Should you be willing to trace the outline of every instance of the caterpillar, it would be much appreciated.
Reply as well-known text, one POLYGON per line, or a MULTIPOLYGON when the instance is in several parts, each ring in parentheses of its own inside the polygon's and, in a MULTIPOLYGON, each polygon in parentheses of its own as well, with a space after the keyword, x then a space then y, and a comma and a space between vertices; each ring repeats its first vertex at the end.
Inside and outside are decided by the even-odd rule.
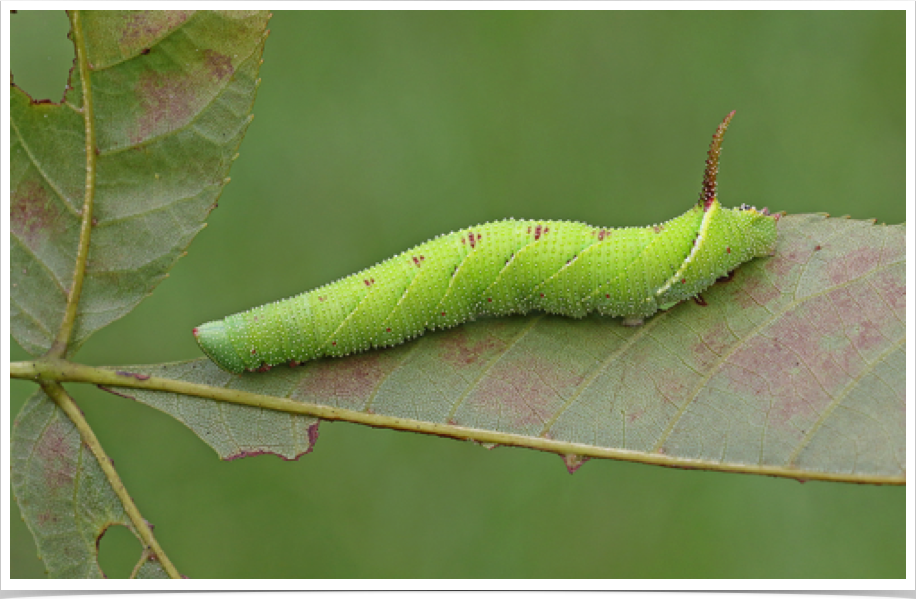
POLYGON ((220 367, 230 372, 263 371, 284 362, 292 366, 321 357, 333 357, 399 344, 430 330, 453 327, 481 316, 524 314, 535 309, 579 319, 594 310, 605 316, 622 316, 626 325, 638 325, 651 315, 698 294, 745 261, 775 253, 777 215, 745 205, 735 209, 721 208, 715 192, 722 138, 735 112, 731 112, 719 125, 710 144, 700 199, 685 214, 651 227, 603 228, 575 222, 510 219, 478 225, 440 236, 360 272, 302 294, 197 326, 193 332, 202 351, 220 367))

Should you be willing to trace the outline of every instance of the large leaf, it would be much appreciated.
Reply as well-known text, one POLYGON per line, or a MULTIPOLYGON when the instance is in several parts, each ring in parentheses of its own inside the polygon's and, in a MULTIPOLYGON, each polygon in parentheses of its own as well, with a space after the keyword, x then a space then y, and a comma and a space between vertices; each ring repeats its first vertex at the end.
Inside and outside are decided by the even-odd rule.
MULTIPOLYGON (((594 317, 578 320, 543 315, 486 320, 424 337, 399 347, 346 358, 316 361, 297 368, 233 376, 223 373, 207 360, 135 369, 139 372, 343 409, 332 416, 359 422, 538 448, 563 454, 571 471, 586 457, 612 457, 659 464, 834 480, 901 483, 905 481, 905 227, 801 214, 780 219, 777 256, 751 262, 703 294, 702 301, 684 303, 636 328, 622 327, 617 319, 594 317)), ((211 414, 197 422, 182 420, 212 445, 218 406, 202 409, 201 399, 137 389, 119 391, 171 413, 211 414)), ((260 416, 242 427, 224 423, 217 435, 225 440, 231 427, 234 447, 267 448, 269 434, 288 440, 289 431, 302 430, 285 421, 268 434, 265 417, 260 416)))
MULTIPOLYGON (((93 228, 80 303, 68 353, 72 353, 94 332, 131 311, 163 278, 201 228, 227 180, 226 175, 251 118, 268 14, 264 12, 207 12, 106 11, 82 13, 82 37, 90 75, 93 118, 88 127, 95 139, 93 228)), ((61 324, 69 291, 73 285, 81 216, 87 185, 87 131, 80 68, 72 69, 71 83, 61 104, 36 103, 14 85, 11 90, 11 332, 24 349, 35 355, 48 351, 61 324)))
MULTIPOLYGON (((227 180, 226 176, 248 124, 257 87, 268 14, 264 12, 165 12, 110 11, 73 14, 71 35, 78 56, 62 103, 35 102, 14 85, 11 91, 11 333, 29 353, 45 353, 73 317, 64 318, 68 302, 78 301, 72 334, 58 339, 72 354, 93 332, 127 313, 160 282, 201 228, 227 180), (79 259, 81 247, 89 250, 85 261, 79 259)), ((108 463, 100 447, 71 399, 58 386, 66 413, 42 391, 35 394, 18 417, 13 432, 13 490, 52 577, 99 577, 98 539, 111 524, 124 524, 149 545, 133 575, 153 578, 167 573, 159 559, 164 557, 108 463)))

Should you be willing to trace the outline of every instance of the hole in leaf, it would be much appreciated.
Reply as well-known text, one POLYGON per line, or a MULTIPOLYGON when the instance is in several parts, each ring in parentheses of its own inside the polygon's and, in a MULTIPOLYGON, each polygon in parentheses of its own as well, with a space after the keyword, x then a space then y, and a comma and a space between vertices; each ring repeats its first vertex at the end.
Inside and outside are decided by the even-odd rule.
POLYGON ((122 525, 113 525, 106 529, 98 543, 99 549, 98 561, 103 572, 108 578, 115 578, 124 579, 129 578, 140 557, 142 551, 139 541, 129 529, 122 525))
POLYGON ((65 12, 61 10, 55 11, 19 11, 10 17, 10 68, 13 75, 13 82, 36 100, 47 99, 57 103, 63 98, 70 68, 74 58, 74 48, 67 36, 70 26, 65 12))

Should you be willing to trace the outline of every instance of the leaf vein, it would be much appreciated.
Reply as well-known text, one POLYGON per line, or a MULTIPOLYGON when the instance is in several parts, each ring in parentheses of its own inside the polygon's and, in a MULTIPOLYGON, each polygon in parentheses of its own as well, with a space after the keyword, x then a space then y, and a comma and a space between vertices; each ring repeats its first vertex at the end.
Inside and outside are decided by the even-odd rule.
POLYGON ((10 119, 10 124, 24 150, 28 156, 31 163, 39 174, 47 183, 62 202, 70 213, 78 218, 80 214, 70 202, 66 194, 62 191, 57 183, 51 179, 49 175, 45 171, 29 147, 14 120, 10 119))

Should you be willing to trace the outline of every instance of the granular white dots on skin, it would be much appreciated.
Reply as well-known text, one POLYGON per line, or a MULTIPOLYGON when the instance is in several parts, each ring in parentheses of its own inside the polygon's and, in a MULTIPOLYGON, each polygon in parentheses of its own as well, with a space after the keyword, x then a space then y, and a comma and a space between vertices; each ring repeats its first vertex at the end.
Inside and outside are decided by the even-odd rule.
MULTIPOLYGON (((472 319, 476 313, 523 313, 535 308, 577 317, 595 309, 608 314, 651 312, 656 294, 662 294, 668 285, 645 290, 645 276, 621 275, 619 265, 605 278, 606 292, 593 284, 601 276, 586 271, 595 269, 595 253, 587 267, 572 270, 564 285, 540 289, 557 271, 546 272, 542 264, 558 264, 558 269, 574 266, 584 249, 614 237, 621 250, 633 254, 641 245, 645 229, 583 229, 581 243, 566 237, 565 223, 549 221, 506 221, 462 230, 436 247, 425 243, 422 250, 431 265, 444 270, 447 276, 427 278, 412 287, 408 278, 403 294, 391 294, 392 305, 374 305, 361 308, 370 311, 357 327, 351 327, 339 341, 334 356, 374 347, 399 344, 429 328, 446 328, 472 319), (470 272, 452 288, 464 260, 473 251, 482 257, 476 263, 491 280, 480 280, 482 275, 470 272), (484 251, 482 243, 471 249, 459 240, 473 232, 490 241, 484 251), (425 306, 426 318, 404 312, 403 304, 425 306), (533 245, 543 249, 526 253, 524 261, 517 258, 524 249, 533 245), (536 226, 543 226, 539 240, 533 240, 536 226), (388 326, 387 321, 402 322, 407 326, 388 326), (485 292, 498 281, 492 296, 485 292), (623 292, 615 291, 615 284, 624 284, 623 292)), ((377 282, 394 273, 394 263, 390 260, 377 265, 381 272, 368 273, 364 271, 270 307, 278 312, 292 308, 290 323, 279 323, 283 328, 251 329, 251 334, 267 347, 276 350, 259 356, 255 344, 250 345, 254 357, 270 360, 312 359, 330 351, 329 345, 315 346, 310 329, 334 331, 345 316, 335 302, 315 299, 315 294, 345 298, 347 291, 338 287, 348 284, 352 276, 363 277, 369 273, 377 282), (292 322, 300 323, 300 329, 293 328, 292 322), (315 327, 306 326, 313 319, 315 327)), ((717 257, 704 253, 705 235, 695 236, 684 230, 691 239, 683 241, 695 250, 678 263, 667 262, 654 268, 667 268, 671 278, 694 278, 697 271, 710 273, 712 282, 729 271, 717 257), (697 269, 684 276, 677 274, 688 267, 697 269)), ((653 251, 671 254, 675 249, 671 238, 665 235, 653 251)), ((754 249, 732 249, 732 259, 746 260, 754 249)), ((668 230, 668 223, 652 227, 659 235, 668 230)), ((263 315, 255 315, 256 327, 265 326, 263 315)), ((420 253, 420 245, 408 252, 420 253)), ((719 255, 727 254, 719 245, 719 255)))

